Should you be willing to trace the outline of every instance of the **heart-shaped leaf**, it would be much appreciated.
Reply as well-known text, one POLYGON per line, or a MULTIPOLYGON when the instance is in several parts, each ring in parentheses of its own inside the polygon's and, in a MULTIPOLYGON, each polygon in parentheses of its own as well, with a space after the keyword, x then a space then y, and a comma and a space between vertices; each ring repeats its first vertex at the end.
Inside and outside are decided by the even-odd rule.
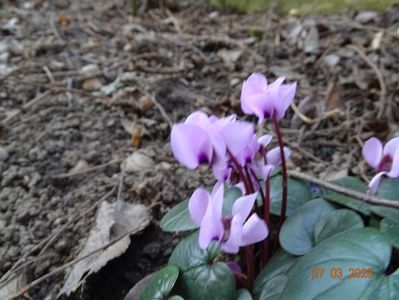
MULTIPOLYGON (((191 218, 190 214, 188 210, 188 199, 178 204, 169 211, 162 219, 160 223, 160 227, 167 232, 184 231, 196 229, 199 227, 191 218)), ((231 214, 232 207, 236 199, 242 195, 241 190, 235 187, 225 188, 223 208, 223 215, 231 214)))
MULTIPOLYGON (((323 188, 320 192, 320 194, 322 197, 340 205, 345 206, 351 209, 359 212, 366 216, 370 215, 369 206, 366 202, 356 199, 334 191, 323 188)), ((366 193, 367 187, 358 177, 347 176, 336 180, 331 182, 340 186, 356 191, 363 193, 366 193)))
POLYGON ((288 277, 289 270, 293 267, 296 262, 297 262, 298 258, 291 255, 281 249, 275 253, 265 267, 260 273, 257 277, 254 283, 253 291, 255 299, 260 300, 277 300, 281 299, 280 295, 284 288, 286 284, 288 277))
POLYGON ((146 286, 139 296, 139 300, 158 300, 156 299, 162 300, 168 297, 176 282, 179 275, 179 268, 173 265, 168 265, 154 274, 150 281, 146 286))
POLYGON ((395 222, 399 223, 399 209, 391 208, 392 207, 376 206, 370 206, 370 211, 376 215, 387 219, 393 222, 395 222))
POLYGON ((327 217, 320 219, 317 223, 315 227, 314 234, 316 244, 334 235, 342 232, 348 230, 356 228, 360 228, 364 227, 363 221, 361 217, 355 212, 347 209, 340 209, 331 212, 327 217))
POLYGON ((380 223, 380 229, 387 238, 390 241, 392 245, 398 249, 399 249, 399 223, 390 221, 389 219, 382 219, 380 223))
POLYGON ((160 227, 167 232, 181 231, 192 230, 200 227, 192 220, 188 210, 188 200, 185 200, 173 207, 162 219, 160 223, 160 227))
POLYGON ((308 252, 315 245, 314 232, 317 222, 331 213, 335 208, 335 206, 329 202, 323 199, 316 199, 307 202, 298 209, 290 216, 287 218, 282 227, 279 236, 280 243, 284 250, 293 255, 302 255, 308 252))
POLYGON ((215 262, 215 258, 219 253, 219 246, 215 241, 205 250, 199 248, 198 243, 198 232, 196 232, 181 241, 172 253, 168 264, 173 264, 178 266, 181 272, 179 281, 180 293, 187 299, 197 300, 206 299, 212 300, 227 299, 225 300, 234 299, 235 295, 235 279, 233 273, 225 263, 221 262, 215 262))
POLYGON ((393 200, 399 200, 399 180, 396 178, 384 178, 381 183, 378 189, 378 197, 393 200))
MULTIPOLYGON (((310 186, 308 182, 288 177, 287 205, 286 216, 289 216, 295 210, 301 206, 305 203, 313 198, 312 195, 310 186)), ((270 212, 275 215, 280 215, 281 211, 282 189, 282 176, 275 176, 270 179, 270 212)), ((263 190, 265 189, 264 181, 261 185, 263 190)))
POLYGON ((388 281, 383 273, 389 264, 391 253, 391 248, 389 243, 383 235, 375 228, 361 228, 347 231, 333 236, 317 245, 298 261, 290 272, 286 287, 281 295, 281 299, 321 299, 325 300, 346 299, 363 299, 362 295, 383 294, 388 296, 387 289, 392 287, 393 298, 365 298, 369 299, 396 299, 399 294, 397 288, 397 276, 390 276, 388 281), (392 283, 391 287, 388 283, 392 283))

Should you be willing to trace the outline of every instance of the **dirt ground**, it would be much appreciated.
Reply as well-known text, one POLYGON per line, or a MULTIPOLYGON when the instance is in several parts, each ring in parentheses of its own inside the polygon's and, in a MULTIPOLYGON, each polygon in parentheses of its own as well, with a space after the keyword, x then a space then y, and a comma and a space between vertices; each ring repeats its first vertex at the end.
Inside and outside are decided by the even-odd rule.
MULTIPOLYGON (((147 7, 141 6, 139 17, 131 17, 128 1, 118 0, 1 1, 0 9, 0 276, 24 274, 27 284, 77 257, 88 232, 93 225, 96 203, 119 184, 121 162, 134 153, 144 154, 147 158, 123 177, 123 199, 128 202, 145 204, 151 208, 153 217, 152 225, 134 237, 128 250, 89 279, 71 299, 121 299, 136 282, 166 262, 177 239, 161 232, 157 226, 161 217, 172 205, 188 196, 197 186, 213 184, 213 178, 205 168, 193 172, 179 166, 172 157, 169 142, 170 125, 196 109, 220 115, 239 112, 239 94, 242 81, 255 70, 272 78, 282 76, 299 84, 295 107, 282 123, 287 143, 294 151, 289 167, 327 178, 356 174, 367 179, 368 170, 362 161, 360 152, 362 141, 374 134, 383 139, 399 134, 399 5, 381 13, 346 11, 338 15, 281 16, 273 12, 245 15, 232 12, 218 12, 198 1, 167 2, 164 8, 147 1, 147 7)), ((55 299, 65 279, 65 272, 61 272, 29 290, 30 299, 55 299)), ((106 200, 114 201, 117 193, 112 193, 106 200)))

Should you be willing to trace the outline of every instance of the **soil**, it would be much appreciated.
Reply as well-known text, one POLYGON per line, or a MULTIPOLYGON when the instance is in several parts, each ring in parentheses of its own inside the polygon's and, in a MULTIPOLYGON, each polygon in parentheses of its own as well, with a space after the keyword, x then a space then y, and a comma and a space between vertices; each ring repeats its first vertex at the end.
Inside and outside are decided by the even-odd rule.
MULTIPOLYGON (((361 142, 374 134, 383 139, 398 134, 399 100, 399 6, 377 14, 347 11, 337 15, 282 16, 272 12, 245 15, 232 12, 218 12, 198 1, 168 1, 161 8, 150 1, 137 17, 131 17, 128 1, 91 0, 73 1, 35 1, 3 1, 0 5, 0 187, 0 277, 24 262, 18 273, 25 273, 29 282, 76 258, 94 221, 95 209, 75 221, 77 216, 91 207, 119 183, 121 162, 133 153, 142 153, 156 165, 141 164, 140 169, 124 175, 122 196, 125 201, 148 205, 152 210, 153 221, 151 226, 133 237, 128 250, 86 281, 73 299, 121 299, 134 283, 165 263, 177 238, 159 231, 159 220, 172 205, 188 197, 197 186, 213 184, 214 179, 206 167, 192 172, 178 165, 172 157, 169 143, 170 123, 181 120, 196 108, 219 115, 235 113, 240 115, 239 96, 241 83, 253 71, 261 72, 272 78, 284 75, 288 81, 298 81, 297 112, 290 111, 282 123, 287 144, 294 150, 289 167, 328 178, 354 173, 366 179, 368 171, 361 159, 361 142), (43 240, 62 229, 62 234, 44 246, 43 240)), ((64 272, 30 290, 28 295, 33 299, 55 299, 65 279, 64 272)), ((117 198, 114 192, 107 200, 112 201, 117 198)))

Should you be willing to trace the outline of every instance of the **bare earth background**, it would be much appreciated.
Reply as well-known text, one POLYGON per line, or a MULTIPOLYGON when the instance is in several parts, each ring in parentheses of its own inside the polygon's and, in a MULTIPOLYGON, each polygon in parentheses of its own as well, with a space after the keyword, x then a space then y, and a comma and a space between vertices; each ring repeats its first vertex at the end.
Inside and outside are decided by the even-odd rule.
MULTIPOLYGON (((206 168, 193 172, 179 166, 172 157, 169 144, 170 124, 182 119, 195 108, 219 115, 239 112, 239 94, 242 81, 253 71, 263 72, 270 78, 285 75, 288 81, 298 81, 299 85, 295 106, 283 123, 286 139, 293 152, 289 167, 327 178, 356 174, 367 180, 368 170, 360 155, 361 143, 373 134, 383 139, 399 134, 399 5, 380 13, 348 11, 335 15, 282 16, 271 12, 253 14, 221 13, 197 1, 168 2, 161 8, 149 1, 137 18, 131 17, 128 1, 117 0, 1 1, 0 9, 0 274, 19 278, 25 284, 76 258, 94 222, 96 204, 110 191, 123 183, 122 198, 127 202, 144 204, 150 208, 153 219, 152 224, 141 233, 134 236, 127 251, 87 280, 71 299, 122 299, 133 284, 165 263, 178 239, 160 232, 157 226, 161 217, 172 205, 185 198, 198 186, 213 184, 213 179, 206 168), (128 156, 130 163, 123 177, 119 176, 121 163, 128 156)), ((62 286, 67 272, 61 272, 29 290, 30 299, 54 299, 62 286)), ((114 192, 106 200, 113 202, 117 196, 114 192)))

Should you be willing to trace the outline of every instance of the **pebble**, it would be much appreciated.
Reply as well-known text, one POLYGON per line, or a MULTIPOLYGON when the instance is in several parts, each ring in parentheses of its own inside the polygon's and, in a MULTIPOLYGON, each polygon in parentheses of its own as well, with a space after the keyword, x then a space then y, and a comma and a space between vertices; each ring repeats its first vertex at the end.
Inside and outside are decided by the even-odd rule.
POLYGON ((93 76, 97 74, 100 70, 99 66, 95 64, 90 64, 81 68, 79 72, 81 76, 93 76))
POLYGON ((140 172, 153 168, 155 164, 153 160, 149 157, 139 152, 136 152, 131 155, 125 160, 126 165, 125 166, 125 170, 127 173, 131 173, 140 172))

